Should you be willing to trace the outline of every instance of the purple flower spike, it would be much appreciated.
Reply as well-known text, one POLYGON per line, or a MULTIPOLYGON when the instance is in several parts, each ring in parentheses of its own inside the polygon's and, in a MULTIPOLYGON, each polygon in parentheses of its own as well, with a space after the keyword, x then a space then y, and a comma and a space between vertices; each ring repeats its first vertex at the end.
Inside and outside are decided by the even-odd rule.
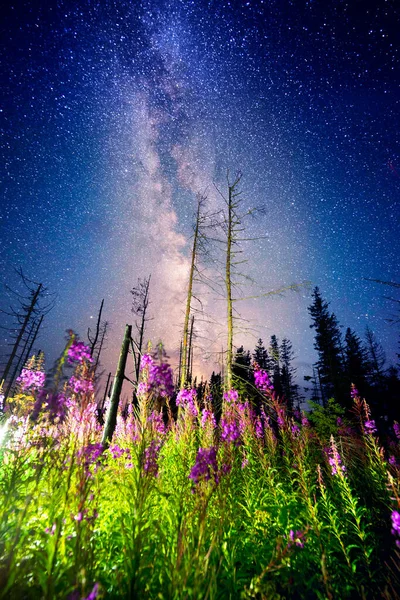
POLYGON ((377 430, 376 425, 374 420, 367 420, 366 422, 365 420, 364 426, 367 432, 368 433, 373 434, 377 432, 377 430))
POLYGON ((74 340, 72 344, 69 348, 67 353, 68 355, 68 361, 71 363, 75 361, 82 363, 86 360, 93 362, 90 351, 89 347, 82 342, 77 342, 79 341, 74 340))
POLYGON ((140 370, 142 370, 147 367, 151 367, 154 363, 154 361, 152 357, 148 354, 143 354, 141 360, 140 366, 140 370))
POLYGON ((216 448, 213 446, 209 448, 200 448, 198 451, 195 464, 192 468, 189 477, 194 483, 196 485, 203 479, 207 481, 213 477, 217 484, 219 480, 218 475, 218 468, 216 456, 216 448))
POLYGON ((274 389, 274 387, 270 380, 269 376, 267 372, 261 369, 258 369, 254 371, 255 384, 257 388, 261 391, 265 393, 274 389))
POLYGON ((400 440, 400 424, 396 422, 394 422, 393 427, 394 432, 398 440, 400 440))
POLYGON ((84 600, 96 600, 99 590, 99 585, 100 584, 96 583, 93 588, 91 592, 89 594, 84 600))
POLYGON ((239 396, 238 392, 234 389, 232 389, 222 395, 224 396, 223 397, 226 402, 229 403, 235 404, 238 400, 239 396))
POLYGON ((20 375, 16 380, 16 383, 20 385, 23 391, 32 390, 30 391, 42 389, 44 385, 46 376, 44 372, 40 371, 33 371, 29 369, 23 368, 20 375))

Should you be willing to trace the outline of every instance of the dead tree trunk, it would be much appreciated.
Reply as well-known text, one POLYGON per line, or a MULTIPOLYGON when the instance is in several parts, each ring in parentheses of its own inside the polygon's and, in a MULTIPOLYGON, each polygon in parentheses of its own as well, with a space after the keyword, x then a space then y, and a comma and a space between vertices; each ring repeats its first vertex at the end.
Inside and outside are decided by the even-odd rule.
POLYGON ((103 431, 102 444, 106 448, 111 441, 115 429, 117 418, 117 414, 123 382, 125 377, 125 369, 132 332, 132 325, 126 325, 124 338, 122 344, 117 368, 113 384, 111 395, 110 405, 105 426, 103 431))

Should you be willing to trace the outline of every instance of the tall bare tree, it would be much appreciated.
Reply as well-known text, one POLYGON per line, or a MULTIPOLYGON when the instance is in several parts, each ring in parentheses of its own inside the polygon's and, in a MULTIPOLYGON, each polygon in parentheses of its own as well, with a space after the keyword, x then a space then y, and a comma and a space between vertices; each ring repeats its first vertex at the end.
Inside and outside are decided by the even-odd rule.
POLYGON ((147 316, 148 307, 150 303, 149 294, 151 275, 149 275, 148 278, 138 279, 138 285, 130 291, 133 297, 132 304, 132 312, 140 318, 140 321, 135 321, 135 325, 137 332, 137 336, 132 344, 132 350, 134 358, 136 381, 139 381, 141 356, 143 348, 146 325, 152 319, 147 316))

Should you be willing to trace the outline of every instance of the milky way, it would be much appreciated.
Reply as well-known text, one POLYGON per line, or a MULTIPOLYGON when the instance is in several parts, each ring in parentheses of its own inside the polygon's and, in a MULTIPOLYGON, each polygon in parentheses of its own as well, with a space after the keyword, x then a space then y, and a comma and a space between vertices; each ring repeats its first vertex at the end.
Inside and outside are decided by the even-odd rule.
MULTIPOLYGON (((243 207, 264 209, 247 222, 246 237, 260 238, 243 244, 247 272, 258 284, 242 290, 246 297, 307 280, 318 286, 342 325, 352 327, 362 336, 367 323, 375 331, 393 362, 397 343, 396 330, 385 322, 396 307, 384 298, 388 290, 364 278, 399 281, 400 101, 399 12, 394 1, 363 2, 279 1, 240 2, 169 1, 150 0, 143 2, 60 2, 39 7, 33 2, 13 4, 3 16, 3 45, 2 156, 1 265, 4 281, 15 284, 12 268, 22 266, 26 275, 58 293, 57 305, 47 318, 40 344, 52 359, 62 348, 64 331, 71 327, 84 337, 104 297, 104 315, 112 323, 104 365, 113 370, 125 322, 132 322, 130 290, 139 277, 152 276, 149 335, 155 343, 162 339, 173 359, 179 346, 196 194, 206 192, 210 211, 224 206, 219 191, 226 193, 226 173, 242 172, 243 207)), ((238 308, 254 331, 235 335, 235 343, 252 349, 258 336, 267 341, 272 333, 291 338, 302 371, 315 360, 309 314, 310 289, 277 297, 242 301, 238 308)), ((209 373, 214 364, 202 362, 201 344, 215 351, 224 345, 221 329, 198 322, 198 372, 209 373)), ((202 288, 205 312, 224 327, 225 304, 202 288)), ((214 262, 205 266, 211 274, 214 262)))

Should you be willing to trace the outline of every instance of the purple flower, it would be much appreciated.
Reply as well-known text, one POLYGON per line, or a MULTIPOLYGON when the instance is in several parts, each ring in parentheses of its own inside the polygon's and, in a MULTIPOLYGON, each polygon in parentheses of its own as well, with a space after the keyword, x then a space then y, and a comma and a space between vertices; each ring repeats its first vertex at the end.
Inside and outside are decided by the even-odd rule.
POLYGON ((124 448, 126 449, 121 448, 117 445, 113 445, 109 447, 109 449, 114 459, 115 459, 119 458, 125 454, 126 454, 129 459, 130 457, 130 452, 129 448, 124 448))
POLYGON ((95 444, 90 444, 81 448, 77 453, 78 464, 83 466, 88 476, 92 475, 91 474, 90 468, 93 464, 96 471, 100 463, 100 459, 102 455, 104 449, 101 443, 97 443, 95 444))
POLYGON ((352 385, 351 383, 351 389, 350 394, 353 399, 359 396, 359 392, 353 383, 352 385))
POLYGON ((376 425, 374 420, 367 420, 366 422, 365 420, 364 426, 367 432, 373 434, 377 432, 377 430, 376 425))
POLYGON ((157 412, 153 411, 148 418, 148 422, 153 425, 153 430, 158 433, 162 434, 162 435, 166 433, 166 427, 163 418, 162 413, 157 412))
POLYGON ((258 417, 255 422, 255 434, 257 438, 261 439, 264 437, 264 433, 263 424, 260 418, 258 417))
MULTIPOLYGON (((391 517, 392 523, 392 527, 391 531, 392 535, 397 536, 395 537, 400 537, 400 514, 398 511, 394 510, 392 513, 391 517)), ((396 543, 396 546, 400 548, 400 539, 397 539, 395 543, 396 543)))
POLYGON ((182 389, 178 394, 176 400, 176 405, 184 408, 188 408, 193 416, 198 416, 198 410, 196 405, 197 393, 195 389, 182 389))
POLYGON ((274 387, 270 380, 268 373, 264 370, 260 369, 258 369, 254 371, 255 384, 258 389, 265 393, 274 389, 274 387))
POLYGON ((216 422, 215 417, 212 411, 205 408, 204 408, 202 412, 201 423, 201 427, 204 428, 208 422, 212 424, 211 425, 213 429, 217 426, 216 422))
POLYGON ((189 477, 196 485, 203 479, 207 481, 213 477, 217 484, 219 480, 218 475, 218 468, 216 456, 216 448, 212 446, 209 448, 200 448, 198 451, 195 464, 192 468, 189 477))
POLYGON ((220 423, 221 429, 221 439, 226 442, 230 443, 234 443, 236 446, 240 445, 240 438, 242 431, 236 420, 229 421, 225 418, 222 418, 220 423))
POLYGON ((140 382, 138 385, 137 390, 137 395, 139 396, 143 396, 149 393, 150 389, 150 385, 148 383, 144 382, 140 382))
POLYGON ((96 583, 93 588, 91 592, 89 594, 84 600, 96 600, 99 590, 99 585, 100 584, 96 583))
POLYGON ((295 437, 300 433, 300 429, 298 425, 294 423, 294 424, 291 425, 291 431, 293 436, 295 437))
POLYGON ((91 380, 79 379, 74 376, 72 376, 69 381, 69 385, 75 394, 84 394, 93 393, 94 389, 93 383, 91 380))
POLYGON ((336 423, 336 424, 339 428, 341 426, 343 422, 341 417, 338 417, 336 423))
POLYGON ((397 466, 397 462, 396 458, 392 455, 391 455, 388 460, 389 464, 395 467, 397 466))
POLYGON ((288 548, 289 548, 294 545, 299 546, 297 547, 303 548, 304 546, 304 539, 305 535, 304 532, 303 532, 299 530, 295 532, 291 529, 289 533, 289 537, 288 548))
POLYGON ((393 429, 396 436, 399 441, 400 439, 400 424, 395 421, 393 425, 393 429))
POLYGON ((161 447, 161 442, 156 440, 152 440, 149 445, 145 450, 144 455, 144 459, 143 468, 145 472, 156 477, 158 476, 158 460, 159 454, 161 447))
POLYGON ((16 383, 20 385, 23 392, 24 391, 30 389, 38 390, 44 387, 45 381, 46 376, 44 372, 40 371, 34 371, 29 369, 23 368, 20 375, 16 380, 16 383))
POLYGON ((233 405, 236 401, 237 402, 239 396, 238 392, 234 389, 231 389, 223 394, 223 399, 228 403, 232 403, 233 405))
POLYGON ((82 512, 78 512, 77 515, 74 516, 74 520, 78 522, 81 522, 83 519, 83 514, 82 512))
POLYGON ((331 447, 329 448, 328 461, 332 469, 332 475, 334 476, 339 474, 343 476, 346 470, 346 468, 343 464, 335 443, 333 436, 331 436, 331 447))
POLYGON ((68 361, 71 363, 75 361, 82 363, 86 360, 93 362, 90 351, 89 347, 82 342, 74 340, 69 348, 67 353, 68 357, 68 361))
POLYGON ((47 527, 44 532, 50 535, 54 535, 56 530, 56 523, 54 523, 51 528, 47 527))
POLYGON ((141 370, 142 370, 147 367, 151 367, 154 363, 154 361, 152 357, 148 354, 143 354, 141 358, 140 369, 141 370))
POLYGON ((148 382, 150 386, 151 391, 155 391, 157 393, 162 397, 171 397, 174 392, 173 375, 173 371, 168 363, 163 363, 159 365, 153 363, 150 368, 148 382))
POLYGON ((310 425, 310 423, 308 419, 306 418, 308 417, 303 416, 301 420, 302 426, 305 427, 309 427, 310 425))

